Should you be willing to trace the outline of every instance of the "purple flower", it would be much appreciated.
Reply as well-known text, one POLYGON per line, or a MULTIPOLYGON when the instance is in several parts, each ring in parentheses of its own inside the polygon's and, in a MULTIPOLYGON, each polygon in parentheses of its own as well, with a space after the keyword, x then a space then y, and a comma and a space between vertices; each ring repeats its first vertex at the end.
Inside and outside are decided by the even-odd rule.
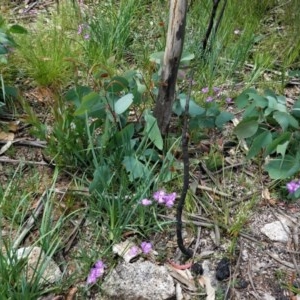
POLYGON ((168 194, 164 197, 165 205, 169 208, 171 208, 174 204, 177 194, 174 192, 170 194, 168 194))
POLYGON ((99 259, 91 269, 87 279, 87 284, 95 284, 98 278, 102 276, 104 273, 104 268, 106 267, 104 263, 100 260, 99 259))
POLYGON ((174 204, 177 194, 174 192, 169 194, 167 193, 163 190, 158 190, 160 191, 155 192, 153 196, 153 197, 159 204, 163 204, 167 206, 169 208, 171 208, 174 204))
POLYGON ((83 28, 83 24, 80 24, 78 27, 77 35, 78 34, 79 36, 82 32, 83 28))
POLYGON ((226 103, 231 103, 232 102, 232 98, 228 97, 225 99, 226 103))
POLYGON ((152 204, 152 201, 146 198, 144 199, 143 199, 139 202, 144 206, 148 206, 152 204))
POLYGON ((220 91, 221 89, 218 87, 213 87, 213 91, 216 93, 220 91))
POLYGON ((152 246, 150 242, 142 242, 141 244, 141 248, 144 254, 148 254, 152 249, 152 246))
POLYGON ((209 87, 205 87, 201 89, 202 93, 208 93, 209 91, 209 87))
POLYGON ((161 204, 165 202, 164 198, 166 194, 164 190, 159 190, 153 194, 153 197, 157 202, 161 204))
POLYGON ((84 37, 84 39, 88 40, 90 37, 90 35, 89 34, 85 34, 84 37))
POLYGON ((209 96, 208 98, 207 96, 206 102, 212 102, 214 100, 213 97, 209 96))
POLYGON ((296 192, 300 187, 300 180, 298 181, 292 180, 294 181, 292 181, 288 183, 287 184, 287 188, 289 193, 291 193, 291 194, 296 192))

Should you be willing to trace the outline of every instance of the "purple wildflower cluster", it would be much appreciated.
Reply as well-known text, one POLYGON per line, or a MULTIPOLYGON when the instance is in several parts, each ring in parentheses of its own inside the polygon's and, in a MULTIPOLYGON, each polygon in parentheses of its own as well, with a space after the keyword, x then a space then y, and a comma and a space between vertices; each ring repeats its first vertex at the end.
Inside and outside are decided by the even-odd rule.
POLYGON ((90 37, 89 32, 88 34, 89 29, 89 25, 87 24, 80 24, 78 27, 77 35, 78 33, 78 35, 82 35, 84 39, 88 40, 90 37))
MULTIPOLYGON (((213 87, 212 90, 214 94, 212 97, 212 95, 208 95, 206 99, 206 102, 211 102, 215 100, 219 100, 223 95, 222 89, 218 87, 213 87)), ((201 92, 204 94, 208 94, 210 91, 209 87, 205 87, 201 89, 201 92)), ((225 102, 229 104, 230 103, 232 102, 232 98, 228 97, 225 100, 225 102)))
MULTIPOLYGON (((149 242, 142 242, 140 246, 141 249, 144 254, 147 254, 151 252, 152 250, 152 244, 149 242)), ((139 248, 136 246, 132 246, 130 250, 130 254, 134 256, 138 254, 139 252, 139 248)))
POLYGON ((100 260, 99 259, 91 269, 87 279, 87 284, 95 284, 98 278, 102 276, 104 273, 104 268, 106 267, 104 263, 100 260))
POLYGON ((290 194, 294 194, 300 187, 300 180, 296 181, 298 180, 294 180, 292 181, 288 183, 287 182, 287 187, 288 191, 290 194))
MULTIPOLYGON (((176 199, 177 194, 175 192, 171 193, 167 193, 163 190, 159 190, 153 194, 153 199, 158 203, 164 205, 169 208, 173 207, 174 204, 176 199)), ((153 201, 146 198, 144 199, 143 199, 139 202, 144 206, 148 206, 152 204, 153 202, 153 201)))

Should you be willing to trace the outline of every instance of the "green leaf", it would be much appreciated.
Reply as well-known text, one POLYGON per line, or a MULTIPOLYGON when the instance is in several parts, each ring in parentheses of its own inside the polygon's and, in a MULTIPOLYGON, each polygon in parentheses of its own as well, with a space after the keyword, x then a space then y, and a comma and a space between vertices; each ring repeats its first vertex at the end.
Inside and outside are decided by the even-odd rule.
POLYGON ((126 78, 120 76, 116 76, 111 79, 111 81, 107 84, 106 89, 106 91, 112 93, 118 93, 128 88, 129 84, 129 83, 126 78))
POLYGON ((125 156, 122 162, 126 169, 126 170, 129 174, 129 179, 132 181, 139 178, 144 178, 148 177, 149 173, 150 172, 148 168, 135 157, 133 156, 125 156))
POLYGON ((268 99, 268 106, 265 111, 264 114, 266 116, 267 116, 274 111, 276 111, 287 112, 287 108, 286 105, 283 104, 278 102, 277 97, 269 96, 265 97, 268 99))
POLYGON ((109 185, 112 178, 111 170, 110 170, 108 166, 104 165, 105 166, 98 166, 94 172, 93 177, 93 179, 89 187, 89 189, 90 193, 91 193, 96 190, 101 191, 105 190, 109 185))
POLYGON ((0 55, 3 55, 8 53, 8 52, 7 48, 3 46, 0 44, 0 55))
POLYGON ((275 113, 274 111, 273 118, 276 120, 283 130, 284 131, 286 131, 289 126, 296 128, 299 128, 298 121, 292 116, 288 113, 280 111, 276 111, 275 113))
POLYGON ((194 59, 195 57, 196 56, 192 53, 186 53, 184 52, 181 57, 180 63, 181 61, 181 63, 188 62, 194 59))
POLYGON ((264 155, 265 157, 270 154, 274 152, 277 148, 278 145, 283 144, 288 141, 289 141, 291 137, 291 133, 289 132, 284 132, 278 137, 274 140, 273 141, 270 145, 266 147, 266 150, 264 155))
POLYGON ((220 113, 216 118, 215 123, 217 127, 218 128, 222 128, 223 125, 227 122, 233 119, 234 117, 234 115, 228 112, 224 111, 220 113))
POLYGON ((252 92, 248 93, 249 97, 249 100, 253 100, 253 101, 255 105, 256 106, 262 108, 264 108, 268 106, 268 102, 266 98, 256 93, 250 93, 252 92))
POLYGON ((124 96, 117 100, 114 106, 114 110, 117 114, 121 114, 125 112, 130 106, 133 102, 133 95, 134 94, 130 93, 125 95, 124 96))
POLYGON ((159 150, 162 150, 163 148, 163 141, 160 130, 159 129, 156 118, 153 116, 147 111, 146 112, 144 117, 145 119, 146 125, 145 130, 146 134, 148 137, 159 150))
MULTIPOLYGON (((201 107, 197 104, 191 99, 189 101, 189 114, 192 116, 196 116, 201 115, 205 113, 205 109, 201 107)), ((186 95, 182 93, 183 94, 179 94, 178 98, 179 98, 181 109, 182 114, 185 111, 186 99, 187 96, 186 95)))
POLYGON ((283 158, 278 158, 270 160, 268 164, 265 167, 266 171, 268 172, 270 177, 273 179, 285 179, 292 176, 298 172, 299 172, 300 166, 299 160, 295 157, 290 155, 287 155, 283 158))
POLYGON ((9 29, 9 30, 11 33, 22 34, 27 34, 28 32, 25 28, 19 25, 15 24, 16 25, 12 25, 9 29))
POLYGON ((294 104, 292 108, 291 114, 297 118, 299 118, 300 120, 300 99, 298 99, 294 104))
POLYGON ((269 131, 265 131, 256 137, 255 137, 247 155, 247 158, 250 159, 258 154, 261 150, 272 142, 272 135, 269 131))
POLYGON ((81 103, 83 96, 87 95, 92 92, 92 89, 90 87, 84 86, 76 86, 76 87, 68 91, 65 96, 66 101, 70 101, 74 103, 78 109, 81 104, 81 103))
POLYGON ((93 107, 98 104, 101 103, 102 105, 103 107, 104 103, 103 105, 101 102, 101 98, 99 94, 95 92, 92 92, 88 94, 84 96, 83 95, 82 101, 80 105, 76 111, 74 113, 75 116, 83 115, 83 114, 91 112, 93 107))
POLYGON ((241 93, 235 100, 235 105, 236 103, 237 107, 241 109, 245 107, 249 104, 249 93, 255 94, 256 93, 257 95, 257 91, 255 89, 251 88, 250 88, 241 93))
POLYGON ((234 132, 240 139, 247 138, 252 136, 257 132, 258 128, 258 123, 257 119, 249 118, 251 119, 244 119, 234 128, 234 132))
POLYGON ((155 63, 160 65, 161 63, 162 65, 163 58, 164 56, 164 52, 162 51, 158 52, 156 52, 151 54, 149 59, 151 62, 155 62, 155 63))
POLYGON ((285 154, 288 146, 290 142, 291 141, 286 141, 286 142, 277 146, 276 151, 277 154, 281 154, 282 157, 285 157, 285 154))

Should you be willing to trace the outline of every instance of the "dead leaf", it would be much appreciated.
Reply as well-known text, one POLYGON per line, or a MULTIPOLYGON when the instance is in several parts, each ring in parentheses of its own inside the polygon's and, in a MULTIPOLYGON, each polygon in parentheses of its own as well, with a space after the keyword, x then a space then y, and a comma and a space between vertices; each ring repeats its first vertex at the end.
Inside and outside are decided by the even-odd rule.
POLYGON ((75 299, 76 294, 78 290, 78 288, 76 287, 72 287, 69 291, 67 295, 65 300, 71 300, 75 299))
POLYGON ((14 139, 14 133, 10 132, 6 132, 2 131, 0 133, 0 140, 5 141, 13 141, 14 139))
POLYGON ((5 145, 1 147, 0 151, 0 155, 1 155, 7 151, 11 146, 13 142, 12 141, 8 141, 5 145))
POLYGON ((215 293, 216 293, 215 289, 211 284, 210 278, 205 276, 201 276, 199 279, 199 284, 204 288, 205 286, 207 296, 206 299, 207 300, 215 300, 215 293))

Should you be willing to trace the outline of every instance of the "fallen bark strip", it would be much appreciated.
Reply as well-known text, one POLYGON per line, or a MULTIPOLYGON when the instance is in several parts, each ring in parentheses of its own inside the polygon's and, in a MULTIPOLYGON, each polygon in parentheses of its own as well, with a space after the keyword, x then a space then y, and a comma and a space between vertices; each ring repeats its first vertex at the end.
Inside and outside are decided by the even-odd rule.
POLYGON ((51 167, 51 165, 48 165, 50 164, 44 161, 38 162, 34 161, 20 160, 16 159, 12 159, 5 157, 0 157, 0 164, 1 162, 4 163, 10 163, 15 164, 15 163, 19 164, 21 163, 33 165, 40 165, 47 166, 51 167))

